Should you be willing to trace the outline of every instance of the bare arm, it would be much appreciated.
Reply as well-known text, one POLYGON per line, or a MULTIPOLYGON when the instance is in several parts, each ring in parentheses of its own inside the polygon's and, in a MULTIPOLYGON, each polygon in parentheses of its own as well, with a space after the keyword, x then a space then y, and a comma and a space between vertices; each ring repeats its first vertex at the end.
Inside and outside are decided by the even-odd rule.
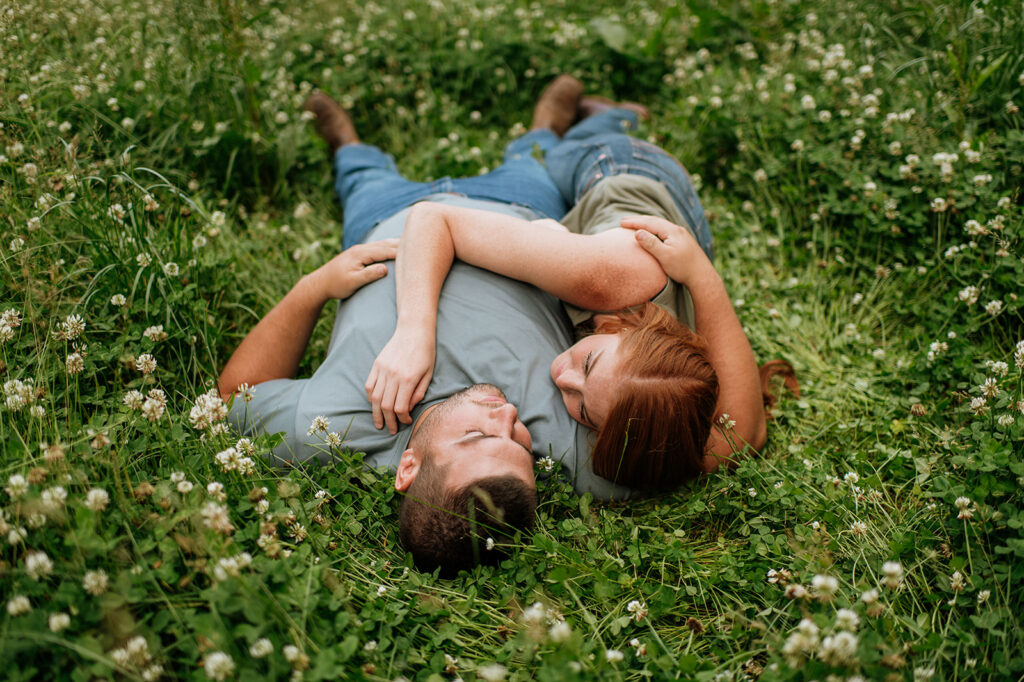
POLYGON ((363 285, 385 276, 387 267, 377 262, 394 258, 397 248, 397 240, 387 240, 352 247, 300 280, 278 304, 252 329, 232 355, 219 377, 218 388, 222 397, 228 399, 243 382, 253 385, 274 379, 293 377, 297 369, 321 310, 329 300, 346 298, 363 285))
MULTIPOLYGON (((566 302, 588 310, 617 310, 649 300, 663 288, 666 281, 665 275, 658 263, 636 243, 629 231, 617 228, 594 235, 582 235, 551 229, 540 221, 530 222, 512 216, 465 208, 424 202, 414 206, 407 220, 399 262, 401 269, 401 252, 415 253, 417 261, 432 252, 447 260, 450 254, 459 260, 511 278, 530 283, 566 302)), ((419 263, 410 263, 407 267, 420 267, 419 263)))
POLYGON ((594 235, 580 235, 552 228, 558 225, 551 220, 529 221, 502 214, 422 201, 410 210, 400 244, 396 266, 398 321, 396 332, 375 362, 365 385, 377 428, 385 426, 394 434, 399 423, 411 423, 411 410, 426 393, 434 363, 437 308, 441 287, 455 259, 521 281, 528 282, 568 303, 590 310, 616 310, 649 300, 665 286, 666 276, 658 262, 638 244, 628 230, 617 228, 594 235))
POLYGON ((723 281, 690 233, 681 227, 659 218, 639 216, 623 220, 622 226, 636 230, 635 237, 638 243, 659 260, 669 277, 687 286, 694 301, 697 331, 708 341, 708 360, 715 369, 719 382, 719 395, 716 407, 716 417, 726 414, 735 422, 734 429, 713 428, 709 441, 709 455, 704 460, 704 471, 714 471, 723 462, 732 461, 734 449, 749 445, 756 450, 762 448, 766 440, 766 422, 758 367, 752 350, 726 291, 723 281))

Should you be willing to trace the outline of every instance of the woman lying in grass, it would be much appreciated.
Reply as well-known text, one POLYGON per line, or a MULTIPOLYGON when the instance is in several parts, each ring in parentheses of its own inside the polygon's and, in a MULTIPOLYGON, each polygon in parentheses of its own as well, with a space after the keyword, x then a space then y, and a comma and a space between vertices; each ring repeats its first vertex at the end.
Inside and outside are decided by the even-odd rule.
POLYGON ((764 384, 772 371, 793 372, 785 363, 769 363, 761 373, 720 277, 712 265, 710 228, 689 177, 676 160, 658 148, 623 134, 644 111, 637 105, 619 106, 596 97, 579 97, 583 86, 565 75, 550 87, 572 106, 564 127, 548 126, 565 138, 545 155, 548 171, 572 210, 558 223, 551 220, 526 221, 515 217, 430 202, 416 204, 407 218, 397 261, 399 323, 390 342, 379 355, 365 384, 378 428, 397 429, 397 422, 409 423, 411 410, 425 393, 433 368, 437 300, 454 258, 532 284, 561 299, 583 338, 552 361, 550 373, 571 416, 596 433, 591 464, 595 473, 618 484, 646 491, 671 489, 749 449, 760 450, 766 439, 764 384), (565 132, 575 116, 583 120, 565 132))

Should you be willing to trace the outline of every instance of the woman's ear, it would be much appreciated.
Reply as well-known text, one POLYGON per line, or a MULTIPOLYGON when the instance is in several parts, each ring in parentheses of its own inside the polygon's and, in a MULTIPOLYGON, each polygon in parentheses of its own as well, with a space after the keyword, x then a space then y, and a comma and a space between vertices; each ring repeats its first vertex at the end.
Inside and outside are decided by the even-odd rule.
POLYGON ((421 454, 416 450, 410 447, 403 452, 397 470, 395 478, 395 489, 402 492, 407 491, 418 474, 422 460, 421 454))

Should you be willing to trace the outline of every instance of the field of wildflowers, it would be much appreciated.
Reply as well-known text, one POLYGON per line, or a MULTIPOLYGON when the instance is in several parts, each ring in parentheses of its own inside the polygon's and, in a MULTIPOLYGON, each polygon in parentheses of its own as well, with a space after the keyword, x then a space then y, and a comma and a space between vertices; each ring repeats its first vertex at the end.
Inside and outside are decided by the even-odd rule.
MULTIPOLYGON (((5 679, 395 679, 1004 680, 1024 677, 1024 323, 1024 200, 1024 7, 1014 2, 687 1, 443 0, 363 1, 34 0, 0 3, 0 655, 5 679), (659 499, 599 506, 551 477, 542 481, 538 532, 513 548, 506 563, 447 581, 415 572, 396 539, 396 501, 389 479, 341 448, 333 465, 279 471, 261 460, 273 437, 240 440, 224 426, 225 407, 210 389, 233 347, 294 281, 340 249, 340 221, 325 153, 299 106, 315 86, 335 95, 351 110, 363 138, 394 153, 403 171, 416 178, 479 173, 498 163, 504 143, 523 129, 542 86, 557 72, 574 73, 596 94, 645 102, 655 115, 640 133, 677 155, 696 177, 716 236, 716 260, 760 359, 786 358, 797 368, 804 393, 777 406, 765 454, 659 499)), ((326 314, 302 367, 308 372, 327 349, 326 314)))

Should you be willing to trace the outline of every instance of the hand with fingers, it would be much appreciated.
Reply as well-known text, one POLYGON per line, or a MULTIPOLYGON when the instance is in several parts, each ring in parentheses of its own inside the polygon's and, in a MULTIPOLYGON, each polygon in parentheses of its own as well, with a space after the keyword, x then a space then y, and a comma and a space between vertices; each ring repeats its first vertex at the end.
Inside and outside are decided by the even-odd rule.
POLYGON ((431 331, 415 330, 398 326, 394 334, 374 362, 364 387, 371 404, 375 428, 381 429, 385 426, 391 434, 397 433, 399 423, 411 424, 411 411, 424 397, 432 375, 436 351, 435 334, 431 331))
POLYGON ((693 235, 687 228, 655 216, 629 216, 622 219, 620 224, 624 228, 634 230, 637 242, 660 263, 666 275, 675 281, 684 284, 704 268, 713 266, 693 235))
POLYGON ((311 274, 316 280, 327 298, 340 299, 347 298, 364 285, 382 278, 387 274, 387 267, 382 261, 395 260, 399 239, 387 239, 385 240, 353 246, 333 258, 311 274))

